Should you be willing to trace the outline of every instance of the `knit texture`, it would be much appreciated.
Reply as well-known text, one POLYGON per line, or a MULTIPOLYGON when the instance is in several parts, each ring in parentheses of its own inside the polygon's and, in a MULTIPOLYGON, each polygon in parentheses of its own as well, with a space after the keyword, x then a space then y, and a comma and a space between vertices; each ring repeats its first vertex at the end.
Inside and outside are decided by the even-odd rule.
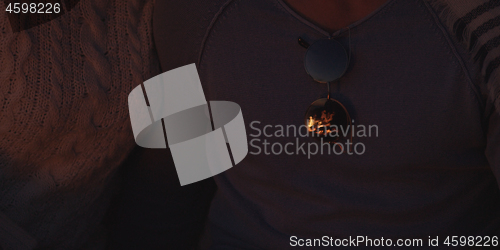
POLYGON ((488 92, 489 99, 495 106, 497 112, 500 112, 500 0, 428 0, 436 10, 449 32, 465 45, 471 54, 473 59, 480 67, 488 92))
MULTIPOLYGON (((152 38, 152 17, 154 0, 81 0, 72 11, 52 21, 31 29, 17 33, 12 32, 8 19, 4 11, 0 12, 0 212, 38 241, 38 247, 53 249, 78 249, 95 229, 105 213, 110 180, 115 170, 135 145, 128 115, 127 97, 131 90, 145 80, 160 73, 152 38)), ((9 242, 0 242, 5 249, 11 249, 9 242)), ((0 1, 0 7, 3 11, 5 7, 0 1)))

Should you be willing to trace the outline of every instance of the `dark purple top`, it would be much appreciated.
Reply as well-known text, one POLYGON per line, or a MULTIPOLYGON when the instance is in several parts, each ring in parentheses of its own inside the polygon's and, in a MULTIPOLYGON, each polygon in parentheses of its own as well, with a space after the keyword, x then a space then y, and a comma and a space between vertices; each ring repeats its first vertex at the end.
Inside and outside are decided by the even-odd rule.
MULTIPOLYGON (((423 238, 426 247, 428 237, 440 236, 441 246, 445 236, 498 235, 500 231, 500 193, 494 173, 500 178, 500 116, 486 99, 479 71, 466 52, 447 32, 431 8, 421 0, 389 1, 372 14, 350 26, 351 63, 346 73, 332 89, 333 97, 345 105, 356 125, 377 125, 379 136, 354 137, 354 143, 361 143, 366 147, 363 154, 321 154, 307 156, 307 144, 316 140, 297 136, 254 136, 267 125, 273 125, 265 131, 269 134, 277 132, 277 125, 302 125, 306 109, 313 101, 326 94, 326 85, 312 80, 305 71, 303 62, 306 49, 298 45, 297 38, 302 35, 310 43, 330 35, 299 16, 279 0, 235 0, 225 6, 209 28, 201 31, 204 43, 192 50, 200 50, 199 72, 208 100, 226 100, 238 103, 242 109, 249 141, 249 154, 240 164, 215 177, 218 188, 210 209, 209 220, 209 233, 214 249, 244 249, 248 248, 281 249, 290 247, 292 235, 302 239, 326 236, 337 238, 362 236, 392 238, 423 238), (270 149, 273 144, 287 145, 289 153, 273 154, 270 149), (295 146, 306 143, 304 153, 295 146), (269 155, 264 152, 264 142, 270 143, 267 149, 269 155), (259 146, 263 152, 257 154, 259 146)), ((336 31, 332 36, 349 49, 349 29, 336 31)), ((162 56, 162 65, 169 59, 162 56)))

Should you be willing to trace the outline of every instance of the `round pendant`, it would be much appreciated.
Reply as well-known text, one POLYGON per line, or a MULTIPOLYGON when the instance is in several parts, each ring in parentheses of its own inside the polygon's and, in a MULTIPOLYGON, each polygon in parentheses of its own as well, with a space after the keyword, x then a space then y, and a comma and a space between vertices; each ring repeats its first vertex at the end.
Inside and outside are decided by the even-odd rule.
POLYGON ((337 141, 342 138, 349 137, 351 122, 350 116, 346 109, 341 103, 334 99, 321 98, 315 101, 310 105, 305 115, 305 123, 311 136, 313 137, 322 138, 324 142, 332 143, 337 141), (349 134, 345 132, 349 130, 349 134))
POLYGON ((320 39, 309 46, 306 52, 304 63, 307 72, 315 81, 323 83, 331 82, 337 80, 344 74, 348 67, 349 61, 348 54, 345 48, 337 41, 333 39, 320 39))

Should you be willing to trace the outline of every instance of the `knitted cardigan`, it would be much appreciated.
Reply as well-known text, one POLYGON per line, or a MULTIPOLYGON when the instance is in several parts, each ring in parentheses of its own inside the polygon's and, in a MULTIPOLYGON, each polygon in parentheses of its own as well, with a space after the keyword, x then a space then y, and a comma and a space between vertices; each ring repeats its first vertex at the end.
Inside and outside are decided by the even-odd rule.
POLYGON ((145 80, 159 73, 159 68, 152 40, 152 15, 154 0, 81 0, 72 11, 50 22, 19 33, 12 32, 3 2, 0 0, 0 249, 31 249, 36 246, 45 249, 79 249, 96 229, 106 211, 110 187, 110 181, 114 171, 135 145, 128 114, 127 98, 131 90, 145 80))
MULTIPOLYGON (((5 249, 31 249, 36 246, 53 249, 75 249, 82 245, 96 228, 106 209, 108 185, 113 172, 124 159, 134 144, 127 108, 127 96, 132 89, 145 80, 159 73, 157 60, 152 43, 151 17, 154 0, 82 0, 71 12, 51 22, 13 35, 2 8, 0 11, 0 245, 5 249)), ((490 101, 495 103, 496 110, 500 112, 500 37, 500 0, 426 0, 433 7, 448 31, 462 41, 482 70, 490 101)), ((178 46, 186 46, 181 38, 178 46)), ((194 56, 198 52, 188 52, 194 56)), ((200 17, 192 16, 192 20, 200 17)))

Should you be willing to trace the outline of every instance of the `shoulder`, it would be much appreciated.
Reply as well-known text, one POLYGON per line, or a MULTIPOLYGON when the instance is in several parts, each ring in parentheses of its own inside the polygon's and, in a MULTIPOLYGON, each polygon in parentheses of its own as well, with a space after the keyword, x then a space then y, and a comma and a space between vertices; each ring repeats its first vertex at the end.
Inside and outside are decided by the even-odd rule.
POLYGON ((470 58, 479 68, 483 78, 480 84, 484 85, 488 93, 489 101, 495 104, 496 110, 500 112, 500 1, 496 0, 424 0, 433 10, 437 15, 440 21, 445 27, 452 37, 458 41, 468 51, 470 58))

